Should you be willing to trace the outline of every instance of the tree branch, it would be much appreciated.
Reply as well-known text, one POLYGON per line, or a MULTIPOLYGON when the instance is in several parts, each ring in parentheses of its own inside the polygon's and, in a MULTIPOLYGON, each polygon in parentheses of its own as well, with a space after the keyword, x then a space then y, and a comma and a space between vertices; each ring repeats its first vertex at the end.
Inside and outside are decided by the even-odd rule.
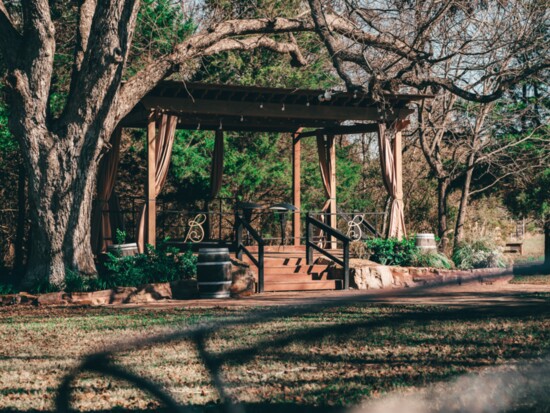
POLYGON ((112 2, 103 2, 85 1, 81 10, 81 21, 79 25, 79 35, 83 54, 79 60, 78 51, 75 60, 75 70, 65 109, 60 119, 60 124, 64 125, 71 119, 85 119, 88 124, 92 119, 100 128, 109 115, 105 108, 111 108, 111 102, 115 101, 117 92, 122 76, 124 65, 129 52, 140 2, 136 0, 119 0, 112 2))
POLYGON ((334 66, 340 77, 344 82, 348 91, 355 89, 355 85, 343 66, 338 53, 338 48, 335 39, 330 32, 326 18, 319 0, 309 0, 309 2, 311 13, 315 26, 315 30, 325 45, 332 60, 334 66))
POLYGON ((75 52, 75 72, 79 71, 84 58, 84 54, 87 50, 91 27, 97 3, 97 0, 82 0, 79 9, 79 14, 75 52))
MULTIPOLYGON (((178 70, 181 72, 190 69, 191 65, 211 48, 209 54, 213 53, 218 44, 224 51, 231 50, 230 45, 238 50, 250 50, 255 42, 242 39, 236 41, 233 37, 247 35, 261 35, 281 33, 293 33, 313 30, 313 24, 307 20, 281 18, 269 19, 256 19, 229 20, 216 25, 205 32, 194 35, 176 47, 173 53, 152 63, 128 80, 121 88, 119 92, 119 104, 116 109, 114 116, 118 122, 131 111, 138 102, 163 79, 178 70), (230 38, 230 42, 219 43, 230 38)), ((267 47, 278 52, 289 53, 293 56, 293 63, 305 63, 294 43, 283 43, 276 45, 273 40, 260 40, 256 47, 267 47)), ((257 41, 259 36, 254 37, 257 41)))
POLYGON ((261 36, 255 36, 242 39, 224 39, 204 50, 204 55, 210 55, 226 51, 233 50, 249 51, 260 47, 268 49, 281 54, 289 54, 292 58, 291 64, 295 67, 305 66, 307 63, 298 46, 295 42, 290 43, 286 42, 278 42, 269 37, 261 36))

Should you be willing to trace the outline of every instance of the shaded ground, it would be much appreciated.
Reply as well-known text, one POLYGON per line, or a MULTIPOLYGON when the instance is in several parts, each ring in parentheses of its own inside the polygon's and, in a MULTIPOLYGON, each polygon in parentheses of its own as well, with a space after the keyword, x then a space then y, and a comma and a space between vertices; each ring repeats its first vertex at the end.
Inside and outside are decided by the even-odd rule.
MULTIPOLYGON (((54 308, 8 307, 0 309, 0 410, 13 411, 50 410, 61 378, 87 353, 101 351, 121 343, 204 324, 258 314, 266 306, 266 317, 300 304, 319 302, 328 306, 322 311, 282 316, 249 325, 239 325, 222 329, 208 337, 206 348, 215 355, 225 354, 222 369, 230 398, 246 403, 247 411, 278 412, 339 411, 341 406, 355 405, 397 390, 405 391, 448 380, 463 373, 505 364, 514 360, 539 360, 550 351, 550 286, 473 284, 469 286, 436 288, 405 296, 402 291, 362 293, 356 291, 300 294, 267 294, 261 297, 230 301, 231 307, 222 308, 217 300, 202 301, 203 307, 189 307, 190 302, 168 303, 153 307, 54 308), (330 308, 342 298, 348 302, 345 306, 330 308)), ((142 376, 163 384, 176 399, 201 411, 215 411, 218 398, 194 344, 187 340, 119 352, 114 360, 142 376)), ((158 411, 158 403, 126 383, 85 372, 75 385, 74 406, 82 410, 107 411, 114 406, 138 412, 158 411)), ((536 404, 513 405, 512 411, 546 411, 544 400, 536 404)))

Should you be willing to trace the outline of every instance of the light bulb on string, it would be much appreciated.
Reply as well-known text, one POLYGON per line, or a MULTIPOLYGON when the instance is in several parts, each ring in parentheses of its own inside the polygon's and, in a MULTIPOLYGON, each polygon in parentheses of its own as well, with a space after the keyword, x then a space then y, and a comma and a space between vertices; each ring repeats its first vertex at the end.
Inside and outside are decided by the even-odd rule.
POLYGON ((285 105, 283 102, 281 110, 284 111, 285 111, 285 105))
POLYGON ((222 121, 220 118, 219 130, 222 130, 223 128, 222 121))
POLYGON ((196 129, 196 130, 200 130, 201 126, 201 124, 199 121, 196 129))
POLYGON ((245 116, 241 115, 240 120, 242 123, 244 121, 244 117, 245 116))
POLYGON ((259 107, 261 108, 259 109, 263 109, 263 103, 264 102, 260 103, 259 107))
POLYGON ((307 100, 306 106, 309 107, 310 106, 310 102, 308 101, 307 100))

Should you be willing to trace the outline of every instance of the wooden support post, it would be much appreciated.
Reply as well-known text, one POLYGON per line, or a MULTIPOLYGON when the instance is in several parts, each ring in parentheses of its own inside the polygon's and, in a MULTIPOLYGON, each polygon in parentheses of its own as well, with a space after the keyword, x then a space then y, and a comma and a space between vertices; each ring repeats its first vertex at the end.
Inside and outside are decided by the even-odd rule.
POLYGON ((298 209, 293 212, 292 218, 293 222, 293 231, 294 245, 299 247, 301 239, 301 222, 300 218, 301 202, 301 175, 300 177, 301 169, 301 145, 300 140, 297 138, 299 131, 293 136, 293 148, 292 163, 293 183, 292 187, 293 195, 293 205, 298 209))
POLYGON ((146 198, 147 211, 146 216, 146 224, 147 232, 146 243, 155 246, 156 244, 156 178, 155 180, 156 172, 156 117, 154 112, 151 112, 148 119, 147 136, 147 175, 146 198))
MULTIPOLYGON (((327 143, 329 150, 329 156, 331 168, 330 183, 331 192, 330 196, 329 217, 329 224, 332 228, 337 229, 337 221, 336 184, 336 156, 335 139, 334 135, 328 135, 327 138, 327 143)), ((337 244, 336 240, 334 237, 330 237, 330 241, 331 249, 337 249, 337 244)))

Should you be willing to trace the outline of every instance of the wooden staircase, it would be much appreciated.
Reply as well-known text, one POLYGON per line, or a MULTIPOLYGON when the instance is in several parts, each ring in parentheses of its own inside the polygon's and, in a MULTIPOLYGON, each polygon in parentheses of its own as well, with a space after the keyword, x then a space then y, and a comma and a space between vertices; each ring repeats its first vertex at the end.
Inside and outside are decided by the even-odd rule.
MULTIPOLYGON (((307 265, 305 255, 305 247, 276 247, 266 246, 264 261, 264 291, 268 292, 281 291, 329 290, 343 289, 343 279, 334 278, 329 272, 329 264, 316 263, 320 260, 315 256, 312 265, 307 265)), ((257 278, 257 268, 245 254, 242 259, 249 264, 257 278)), ((255 247, 249 247, 251 251, 255 247)))

